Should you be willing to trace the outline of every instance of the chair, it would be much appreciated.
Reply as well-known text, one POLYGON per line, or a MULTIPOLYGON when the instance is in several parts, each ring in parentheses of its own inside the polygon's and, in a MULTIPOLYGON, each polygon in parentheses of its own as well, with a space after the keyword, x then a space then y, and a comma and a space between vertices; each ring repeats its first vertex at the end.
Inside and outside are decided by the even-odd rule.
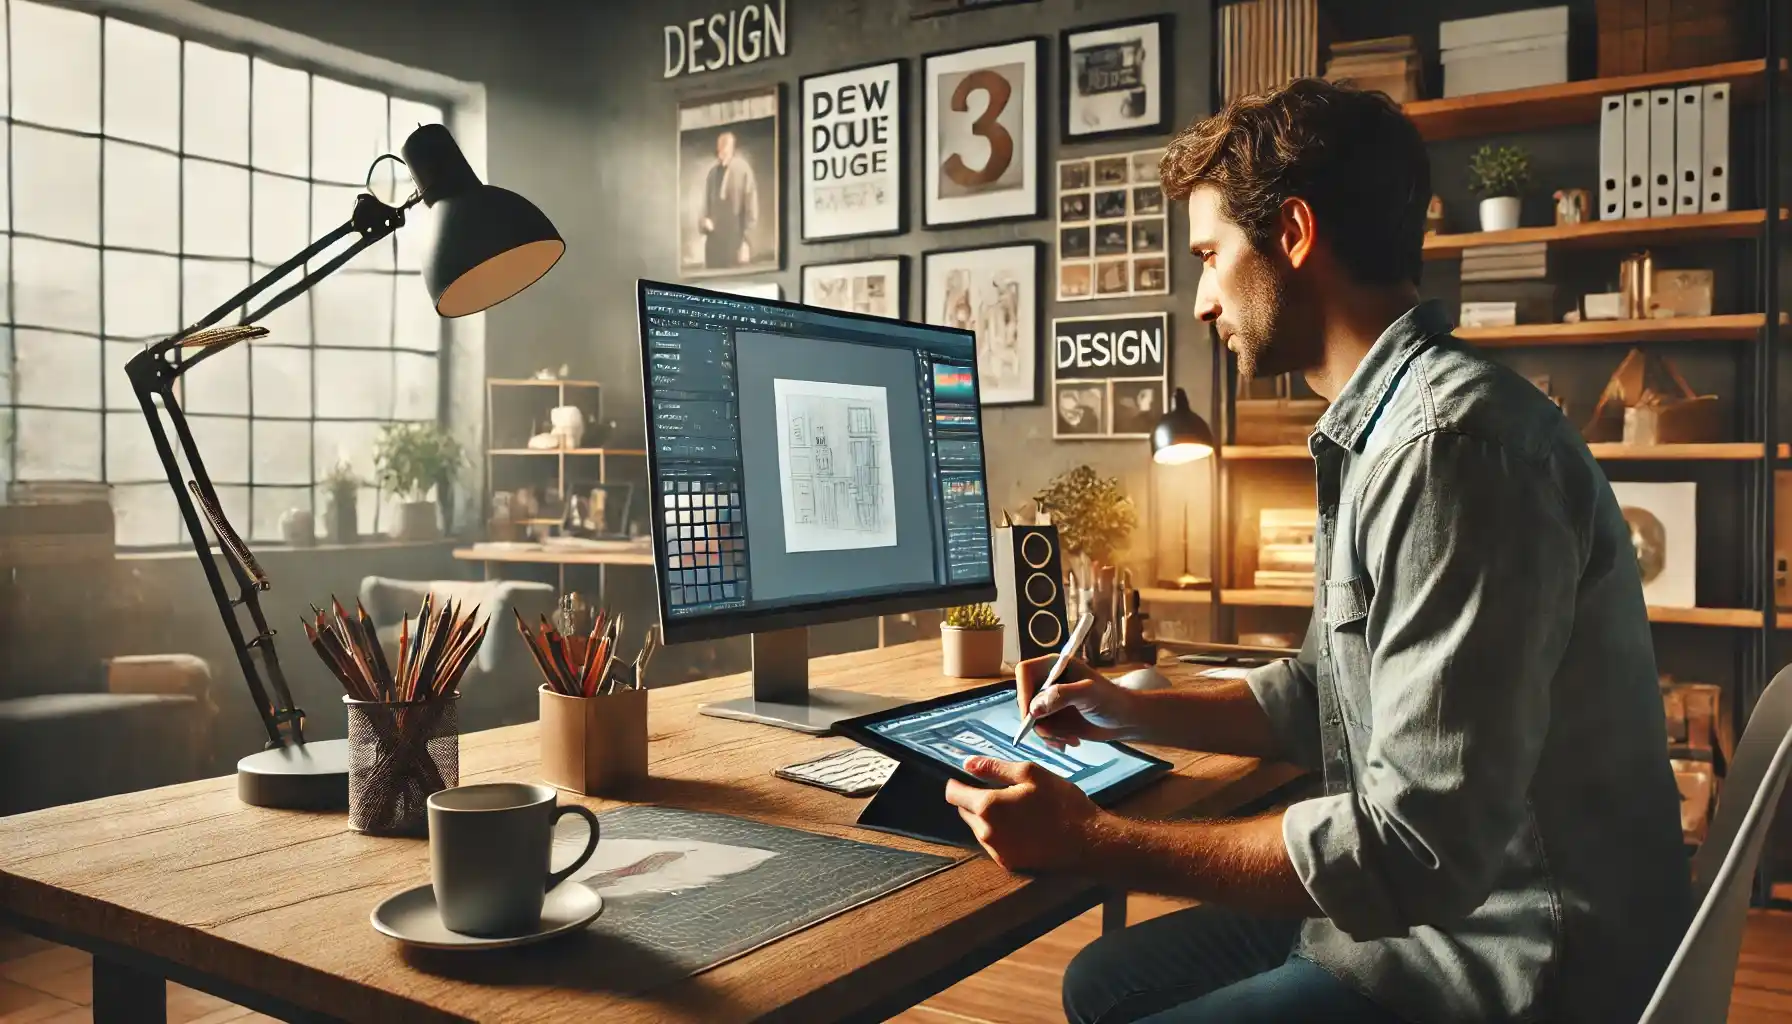
POLYGON ((1700 905, 1691 924, 1644 1013, 1641 1024, 1666 1024, 1693 1021, 1721 1021, 1727 1018, 1756 867, 1792 764, 1792 665, 1775 675, 1758 701, 1736 750, 1708 836, 1694 857, 1695 894, 1700 905))
POLYGON ((538 714, 540 674, 515 632, 513 608, 532 624, 540 614, 551 614, 555 606, 555 588, 549 584, 514 580, 461 581, 447 580, 413 581, 371 576, 362 580, 359 595, 390 658, 395 661, 400 623, 407 613, 414 617, 426 594, 460 603, 470 610, 477 605, 481 619, 490 623, 477 656, 462 679, 460 704, 457 710, 460 731, 466 732, 535 720, 538 714))

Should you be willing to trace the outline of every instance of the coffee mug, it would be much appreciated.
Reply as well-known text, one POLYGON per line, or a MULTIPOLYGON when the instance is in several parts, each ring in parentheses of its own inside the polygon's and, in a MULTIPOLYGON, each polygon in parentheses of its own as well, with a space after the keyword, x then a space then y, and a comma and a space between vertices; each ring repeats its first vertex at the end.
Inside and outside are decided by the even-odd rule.
POLYGON ((524 935, 538 929, 546 892, 562 883, 591 857, 600 838, 597 817, 582 805, 556 806, 557 790, 546 785, 519 783, 487 783, 450 788, 433 793, 427 800, 430 853, 434 894, 443 925, 451 931, 480 936, 524 935), (577 814, 588 821, 590 834, 583 852, 567 867, 553 872, 550 861, 555 822, 564 814, 577 814))

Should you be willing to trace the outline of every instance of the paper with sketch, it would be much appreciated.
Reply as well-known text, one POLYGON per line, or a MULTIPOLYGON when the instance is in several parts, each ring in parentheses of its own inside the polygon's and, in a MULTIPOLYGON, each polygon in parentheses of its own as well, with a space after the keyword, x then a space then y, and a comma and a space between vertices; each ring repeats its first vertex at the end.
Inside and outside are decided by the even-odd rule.
POLYGON ((778 449, 786 552, 849 550, 894 546, 898 543, 890 456, 888 403, 885 387, 774 378, 775 411, 779 433, 778 449))

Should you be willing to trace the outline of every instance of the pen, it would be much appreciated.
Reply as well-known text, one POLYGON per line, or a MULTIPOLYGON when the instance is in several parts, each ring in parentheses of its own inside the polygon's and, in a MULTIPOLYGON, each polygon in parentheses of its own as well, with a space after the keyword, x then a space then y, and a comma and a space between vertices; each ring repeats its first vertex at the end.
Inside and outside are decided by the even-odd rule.
MULTIPOLYGON (((1081 647, 1094 623, 1093 615, 1086 609, 1076 623, 1070 636, 1034 697, 1035 702, 1041 692, 1055 685, 1070 660, 1081 647)), ((1035 717, 1029 709, 1012 741, 1017 746, 1035 724, 1035 717)))

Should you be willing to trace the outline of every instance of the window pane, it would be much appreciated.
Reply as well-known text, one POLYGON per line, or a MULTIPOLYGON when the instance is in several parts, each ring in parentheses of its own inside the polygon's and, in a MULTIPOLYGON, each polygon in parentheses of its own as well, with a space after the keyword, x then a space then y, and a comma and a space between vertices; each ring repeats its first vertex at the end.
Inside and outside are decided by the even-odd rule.
POLYGON ((320 476, 326 475, 340 460, 347 460, 353 472, 365 481, 372 481, 374 477, 373 448, 378 436, 378 423, 319 421, 313 424, 314 448, 314 463, 320 476))
POLYGON ((436 420, 438 415, 439 365, 434 357, 400 351, 395 354, 396 388, 394 418, 402 420, 436 420))
MULTIPOLYGON (((252 200, 253 212, 252 237, 253 259, 270 267, 278 266, 306 248, 314 238, 309 222, 310 212, 309 186, 304 182, 259 173, 254 175, 252 200)), ((319 235, 348 217, 346 213, 320 230, 319 235)))
POLYGON ((18 403, 28 405, 83 409, 100 409, 100 344, 97 338, 32 330, 17 330, 14 335, 16 350, 18 403))
POLYGON ((389 536, 395 531, 400 520, 399 506, 401 502, 397 496, 390 493, 381 493, 373 489, 367 489, 362 492, 359 511, 363 534, 376 534, 380 536, 389 536))
MULTIPOLYGON (((12 370, 14 364, 13 353, 12 331, 10 327, 0 326, 0 406, 10 406, 15 400, 14 384, 12 370)), ((8 478, 0 473, 0 483, 8 478)))
MULTIPOLYGON (((182 322, 187 323, 198 321, 218 306, 243 290, 249 283, 248 264, 243 262, 194 259, 184 259, 182 263, 182 322)), ((226 319, 238 317, 241 311, 233 311, 226 319)))
POLYGON ((175 253, 179 251, 179 161, 175 156, 133 145, 109 141, 104 144, 105 243, 175 253))
MULTIPOLYGON (((312 340, 310 294, 300 294, 269 314, 260 318, 257 323, 271 331, 267 338, 256 343, 260 347, 287 346, 308 347, 312 340)), ((302 279, 302 270, 287 276, 272 284, 259 297, 258 308, 277 295, 285 288, 302 279)), ((271 271, 273 267, 256 264, 252 271, 258 280, 271 271)))
POLYGON ((100 20, 93 15, 23 0, 11 3, 12 36, 12 114, 20 120, 96 133, 100 128, 100 20))
POLYGON ((439 107, 393 96, 390 101, 390 136, 395 152, 399 149, 412 133, 422 126, 445 123, 444 111, 439 107))
POLYGON ((310 416, 312 408, 311 352, 306 349, 272 346, 263 342, 256 345, 251 352, 254 409, 258 416, 272 416, 306 418, 310 416))
POLYGON ((25 481, 46 480, 71 480, 96 481, 101 479, 101 413, 21 408, 16 410, 17 448, 16 479, 25 481))
MULTIPOLYGON (((249 421, 243 418, 204 416, 190 416, 188 420, 196 445, 214 485, 235 484, 247 484, 249 477, 249 421)), ((233 525, 240 525, 234 518, 233 525)))
POLYGON ((393 357, 390 352, 316 349, 317 415, 321 418, 387 420, 392 418, 393 398, 392 377, 393 357))
POLYGON ((10 481, 16 478, 13 474, 12 447, 14 410, 8 407, 0 407, 0 480, 10 481))
MULTIPOLYGON (((312 189, 312 237, 320 236, 336 228, 352 216, 358 197, 364 190, 348 186, 314 185, 312 189)), ((349 270, 392 269, 394 256, 394 242, 390 239, 386 239, 357 254, 343 269, 349 270)), ((336 255, 348 247, 348 242, 342 242, 325 254, 320 262, 336 255)))
POLYGON ((170 148, 178 147, 180 127, 180 51, 177 37, 137 26, 114 17, 105 21, 105 132, 108 136, 126 138, 170 148))
POLYGON ((181 328, 179 260, 172 256, 158 256, 111 250, 104 252, 105 286, 104 307, 106 336, 117 339, 157 339, 169 336, 181 328))
POLYGON ((15 237, 12 252, 16 323, 97 333, 99 328, 99 250, 74 245, 15 237))
POLYGON ((396 319, 394 343, 398 348, 434 354, 440 351, 443 335, 444 320, 436 312, 421 275, 406 274, 396 279, 396 319))
POLYGON ((421 203, 406 211, 406 225, 396 234, 397 268, 404 271, 419 272, 423 269, 424 262, 432 248, 437 234, 437 218, 435 212, 421 203))
MULTIPOLYGON (((270 488, 257 485, 252 491, 251 498, 253 520, 249 536, 252 541, 273 542, 283 542, 285 538, 281 523, 282 517, 291 509, 311 510, 311 490, 309 486, 294 488, 270 488)), ((312 529, 315 535, 318 525, 314 520, 312 529)))
POLYGON ((105 373, 105 404, 108 409, 128 412, 140 424, 139 429, 147 429, 141 426, 141 408, 126 372, 127 362, 145 348, 139 341, 124 341, 110 340, 103 343, 102 353, 105 373))
POLYGON ((310 445, 312 438, 311 424, 303 421, 258 420, 253 424, 253 479, 256 484, 292 484, 308 486, 313 482, 310 445))
MULTIPOLYGON (((9 194, 11 177, 10 132, 6 130, 4 125, 0 125, 0 195, 9 194)), ((10 202, 0 202, 0 230, 9 230, 11 223, 10 202)), ((0 54, 0 71, 5 66, 4 54, 0 54)), ((4 40, 4 28, 0 26, 0 40, 4 40)), ((0 108, 4 108, 4 101, 0 101, 0 108)))
POLYGON ((183 387, 182 406, 190 414, 203 413, 247 415, 250 410, 247 343, 240 343, 208 357, 203 364, 188 370, 182 377, 183 387))
POLYGON ((184 164, 183 245, 186 254, 247 258, 249 254, 249 176, 246 170, 200 160, 186 160, 184 164))
POLYGON ((318 283, 311 293, 315 317, 316 341, 319 346, 347 346, 371 348, 387 348, 392 344, 394 276, 388 274, 342 270, 318 283))
POLYGON ((386 96, 378 92, 317 76, 313 79, 312 102, 312 176, 320 180, 359 186, 365 182, 372 161, 390 148, 387 141, 389 128, 386 96))
POLYGON ((184 153, 247 164, 248 160, 249 113, 248 96, 248 58, 242 54, 227 52, 190 41, 185 43, 185 55, 183 112, 185 121, 184 153))
POLYGON ((170 484, 162 483, 114 486, 112 490, 112 501, 116 522, 117 544, 132 547, 169 546, 180 541, 179 514, 170 484))
POLYGON ((309 175, 309 76, 305 73, 256 58, 252 68, 252 163, 255 167, 303 177, 309 175))
POLYGON ((13 128, 14 224, 18 231, 95 244, 99 242, 99 140, 19 126, 13 128))
MULTIPOLYGON (((111 412, 106 415, 106 465, 107 479, 114 483, 165 481, 166 475, 158 455, 148 426, 141 413, 111 412)), ((169 441, 176 453, 181 449, 170 427, 169 441)), ((210 452, 201 452, 209 459, 210 452)))

